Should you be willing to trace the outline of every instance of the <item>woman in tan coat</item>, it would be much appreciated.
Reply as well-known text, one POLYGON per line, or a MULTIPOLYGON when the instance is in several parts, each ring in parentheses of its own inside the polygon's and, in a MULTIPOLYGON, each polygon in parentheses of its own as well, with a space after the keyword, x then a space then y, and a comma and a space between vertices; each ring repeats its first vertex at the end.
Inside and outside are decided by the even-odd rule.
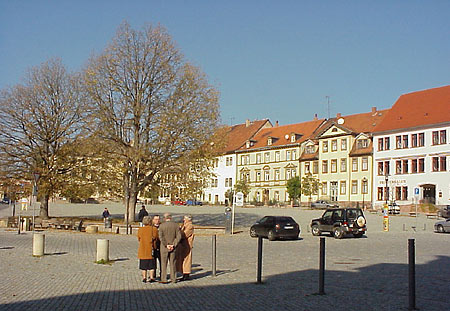
POLYGON ((182 281, 187 280, 190 278, 192 262, 192 251, 194 239, 194 230, 192 222, 192 216, 187 214, 184 218, 183 224, 181 228, 182 239, 177 249, 177 261, 176 259, 177 267, 177 271, 183 274, 182 281))
POLYGON ((149 271, 150 277, 148 280, 148 282, 155 282, 155 260, 153 256, 153 249, 156 249, 156 244, 159 238, 158 233, 158 229, 153 226, 150 226, 151 222, 151 218, 149 216, 145 216, 142 221, 144 226, 138 229, 137 237, 139 242, 138 252, 139 264, 139 268, 142 274, 142 282, 146 283, 147 281, 147 271, 149 271))

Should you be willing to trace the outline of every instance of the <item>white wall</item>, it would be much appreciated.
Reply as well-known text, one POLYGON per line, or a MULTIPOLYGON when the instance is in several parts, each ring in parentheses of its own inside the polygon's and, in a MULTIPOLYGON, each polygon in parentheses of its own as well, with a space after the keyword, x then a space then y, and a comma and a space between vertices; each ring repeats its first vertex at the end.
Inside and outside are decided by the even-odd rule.
POLYGON ((218 157, 218 166, 213 169, 213 174, 216 176, 211 178, 217 179, 217 187, 209 187, 204 189, 203 193, 202 200, 209 203, 214 204, 216 203, 216 198, 218 198, 218 203, 223 204, 225 203, 225 192, 233 187, 236 182, 236 163, 237 159, 235 154, 231 154, 218 157), (232 179, 232 186, 225 186, 227 177, 232 179), (227 158, 231 158, 232 163, 230 166, 230 162, 227 163, 227 158))

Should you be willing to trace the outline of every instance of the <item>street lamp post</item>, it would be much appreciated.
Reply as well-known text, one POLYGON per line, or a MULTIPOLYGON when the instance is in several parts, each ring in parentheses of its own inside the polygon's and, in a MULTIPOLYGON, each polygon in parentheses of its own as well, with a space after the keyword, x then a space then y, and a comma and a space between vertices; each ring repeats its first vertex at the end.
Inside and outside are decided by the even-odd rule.
POLYGON ((385 190, 386 188, 385 197, 386 205, 388 205, 389 196, 389 192, 388 181, 389 175, 386 171, 385 176, 385 190))
POLYGON ((366 187, 367 179, 366 177, 363 177, 362 182, 363 182, 362 193, 362 202, 363 210, 365 210, 365 206, 364 197, 366 191, 366 187))

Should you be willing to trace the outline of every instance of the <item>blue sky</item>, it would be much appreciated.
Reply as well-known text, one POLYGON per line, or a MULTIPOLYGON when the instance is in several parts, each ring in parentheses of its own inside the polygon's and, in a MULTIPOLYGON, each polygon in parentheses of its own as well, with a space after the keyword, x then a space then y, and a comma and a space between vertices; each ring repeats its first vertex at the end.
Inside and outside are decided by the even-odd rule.
POLYGON ((233 1, 156 1, 152 0, 142 1, 63 1, 14 1, 0 0, 0 88, 18 84, 23 78, 28 68, 38 65, 52 57, 59 57, 70 70, 80 70, 92 53, 100 52, 111 39, 120 23, 126 19, 134 28, 140 28, 147 23, 164 25, 188 60, 199 66, 209 76, 209 81, 219 89, 222 119, 226 124, 243 122, 247 119, 269 118, 274 123, 277 119, 282 125, 311 120, 316 112, 319 117, 328 117, 326 96, 330 96, 331 117, 340 111, 343 115, 370 111, 372 106, 382 109, 390 107, 401 94, 450 84, 450 0, 418 1, 413 0, 367 1, 363 0, 347 1, 233 1))

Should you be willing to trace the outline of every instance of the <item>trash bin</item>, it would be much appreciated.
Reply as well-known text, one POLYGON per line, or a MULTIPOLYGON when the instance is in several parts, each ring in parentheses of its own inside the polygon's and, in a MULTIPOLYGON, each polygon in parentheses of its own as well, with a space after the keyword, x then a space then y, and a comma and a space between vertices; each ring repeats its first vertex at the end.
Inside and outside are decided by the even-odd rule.
POLYGON ((108 218, 105 218, 104 222, 105 228, 112 228, 112 221, 111 217, 106 217, 108 218))
POLYGON ((225 233, 227 234, 231 234, 232 216, 232 209, 229 207, 228 206, 225 210, 225 233))

